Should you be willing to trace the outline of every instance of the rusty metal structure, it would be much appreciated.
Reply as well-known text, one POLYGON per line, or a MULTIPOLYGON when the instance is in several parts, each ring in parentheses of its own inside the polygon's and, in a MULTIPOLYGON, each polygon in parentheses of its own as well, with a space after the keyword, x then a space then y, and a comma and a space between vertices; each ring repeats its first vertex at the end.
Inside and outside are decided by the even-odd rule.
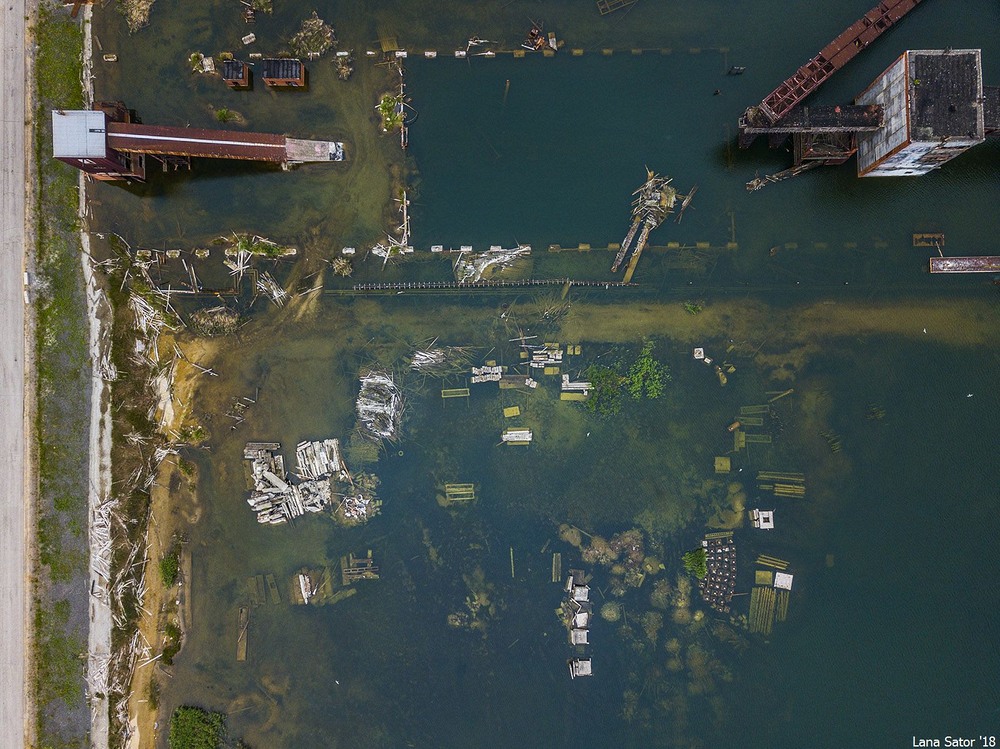
MULTIPOLYGON (((884 0, 850 26, 756 105, 748 108, 739 121, 739 147, 748 148, 758 135, 767 134, 771 148, 778 148, 791 134, 794 144, 794 167, 777 178, 792 176, 815 166, 841 164, 857 152, 857 133, 878 131, 884 124, 882 107, 878 104, 806 107, 800 106, 801 102, 820 87, 824 82, 917 5, 922 0, 884 0)), ((750 182, 747 189, 757 189, 775 178, 750 182)))
POLYGON ((885 126, 885 113, 881 103, 867 103, 851 105, 804 107, 801 102, 820 87, 826 80, 919 4, 922 0, 882 0, 770 93, 757 105, 749 107, 739 121, 739 148, 748 148, 759 135, 768 135, 771 148, 780 147, 791 134, 793 141, 794 166, 773 176, 757 178, 747 184, 747 190, 756 190, 767 184, 799 174, 817 166, 842 164, 858 151, 858 133, 875 133, 885 126))
POLYGON ((845 30, 814 57, 783 82, 758 105, 757 109, 769 123, 774 124, 789 114, 795 106, 812 93, 834 73, 845 65, 866 47, 918 5, 921 0, 883 0, 845 30))
POLYGON ((311 162, 344 161, 344 143, 296 139, 279 134, 242 132, 142 124, 122 102, 99 102, 89 111, 53 111, 53 156, 82 170, 99 180, 144 180, 146 176, 146 157, 160 161, 164 170, 190 167, 190 157, 266 162, 286 166, 311 162))

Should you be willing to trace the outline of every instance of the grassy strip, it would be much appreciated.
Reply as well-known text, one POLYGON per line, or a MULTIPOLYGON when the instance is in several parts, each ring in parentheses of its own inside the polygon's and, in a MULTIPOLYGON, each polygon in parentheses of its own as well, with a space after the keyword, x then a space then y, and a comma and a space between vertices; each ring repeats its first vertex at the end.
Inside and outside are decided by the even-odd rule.
POLYGON ((85 746, 88 724, 69 729, 78 716, 88 715, 84 691, 86 624, 78 613, 87 611, 86 580, 87 467, 89 362, 87 311, 80 259, 77 214, 77 172, 51 158, 50 109, 82 108, 82 31, 74 21, 43 4, 34 30, 36 40, 34 141, 38 183, 35 192, 36 347, 37 405, 35 428, 38 468, 37 548, 39 565, 35 589, 35 685, 38 737, 41 746, 85 746), (80 590, 61 598, 56 591, 80 590))

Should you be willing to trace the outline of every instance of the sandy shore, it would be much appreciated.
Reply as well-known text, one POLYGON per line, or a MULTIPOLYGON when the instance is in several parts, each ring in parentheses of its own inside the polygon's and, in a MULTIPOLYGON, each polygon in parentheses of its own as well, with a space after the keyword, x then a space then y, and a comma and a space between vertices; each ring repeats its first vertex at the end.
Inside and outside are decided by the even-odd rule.
MULTIPOLYGON (((150 523, 146 533, 148 560, 145 573, 146 591, 143 601, 143 612, 138 623, 142 641, 149 644, 150 655, 140 659, 131 680, 131 696, 128 707, 131 731, 127 749, 155 749, 158 720, 165 720, 149 700, 153 679, 160 684, 171 675, 156 657, 162 649, 165 625, 175 621, 185 634, 191 623, 190 598, 191 572, 191 555, 182 547, 179 584, 169 588, 163 585, 159 570, 159 561, 169 551, 177 534, 187 526, 198 521, 196 475, 185 475, 176 457, 169 457, 161 463, 151 492, 150 523)), ((190 407, 204 374, 188 362, 178 359, 172 369, 172 379, 157 383, 159 399, 158 416, 161 431, 170 439, 184 427, 192 425, 190 407)), ((184 343, 182 350, 187 359, 205 366, 218 347, 214 342, 199 339, 184 343)), ((161 340, 161 350, 171 350, 175 340, 168 337, 161 340)))

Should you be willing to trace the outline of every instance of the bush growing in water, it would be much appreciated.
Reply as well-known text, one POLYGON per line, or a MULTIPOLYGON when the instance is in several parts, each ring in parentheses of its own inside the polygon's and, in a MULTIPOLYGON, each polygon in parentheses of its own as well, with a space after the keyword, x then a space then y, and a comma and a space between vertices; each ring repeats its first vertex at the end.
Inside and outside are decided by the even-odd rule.
POLYGON ((223 746, 223 739, 225 730, 223 714, 189 706, 183 706, 177 708, 172 715, 168 742, 170 749, 218 749, 223 746))
POLYGON ((702 579, 707 575, 707 556, 704 548, 700 547, 696 549, 688 552, 683 557, 683 563, 686 570, 697 578, 702 579))
POLYGON ((162 582, 165 587, 171 587, 177 580, 179 573, 179 555, 176 547, 160 559, 159 568, 162 582))
POLYGON ((669 370, 653 358, 653 341, 645 341, 639 356, 630 368, 626 378, 629 392, 632 397, 637 400, 644 396, 653 399, 658 398, 662 395, 664 383, 670 380, 669 370))
POLYGON ((401 95, 395 95, 386 93, 381 96, 378 106, 376 108, 381 118, 383 130, 390 131, 402 127, 404 118, 403 111, 403 99, 401 95))
POLYGON ((181 645, 181 640, 182 634, 180 628, 171 621, 165 625, 164 633, 165 631, 166 642, 163 648, 161 657, 163 665, 172 665, 174 656, 179 652, 181 645))
POLYGON ((629 368, 628 373, 622 376, 617 366, 591 365, 585 372, 585 377, 591 384, 591 392, 584 404, 587 409, 600 415, 614 415, 620 411, 623 399, 622 388, 624 386, 632 398, 637 400, 644 398, 656 399, 662 396, 665 383, 671 380, 668 368, 653 358, 653 341, 645 341, 638 357, 629 368))
POLYGON ((589 410, 603 416, 616 414, 621 410, 622 401, 621 386, 624 378, 614 369, 600 365, 592 365, 585 371, 585 377, 591 384, 591 390, 584 406, 589 410))

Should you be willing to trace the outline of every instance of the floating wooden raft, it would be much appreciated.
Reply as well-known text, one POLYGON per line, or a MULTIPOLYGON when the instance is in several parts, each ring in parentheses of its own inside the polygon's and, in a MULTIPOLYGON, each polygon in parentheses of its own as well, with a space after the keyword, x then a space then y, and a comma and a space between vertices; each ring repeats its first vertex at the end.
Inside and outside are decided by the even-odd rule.
POLYGON ((475 485, 471 483, 460 484, 456 483, 452 484, 446 483, 445 488, 446 498, 449 503, 456 503, 473 501, 476 499, 475 490, 475 485))
POLYGON ((768 586, 773 584, 773 572, 770 570, 755 570, 755 584, 768 586))
POLYGON ((597 0, 597 6, 599 11, 602 16, 633 5, 639 0, 597 0))
POLYGON ((733 535, 734 535, 732 531, 720 531, 718 532, 707 533, 703 536, 706 540, 721 539, 731 539, 733 535))
POLYGON ((943 233, 915 233, 912 235, 913 247, 939 247, 944 246, 945 236, 943 233))
POLYGON ((774 588, 769 586, 755 586, 751 592, 749 623, 749 631, 769 635, 772 630, 775 616, 776 592, 774 588))
POLYGON ((763 434, 744 434, 744 443, 770 444, 772 441, 771 435, 763 434))
POLYGON ((560 583, 562 580, 562 566, 561 553, 555 552, 552 557, 551 581, 554 583, 560 583))
POLYGON ((777 598, 777 606, 776 617, 777 621, 782 622, 786 620, 788 611, 790 596, 790 592, 787 590, 777 590, 776 596, 777 598))
POLYGON ((733 432, 734 442, 734 451, 740 451, 746 447, 746 434, 742 430, 738 429, 733 432))
POLYGON ((759 555, 756 560, 756 564, 763 566, 771 567, 776 569, 783 570, 787 569, 789 563, 787 561, 766 555, 759 555))
POLYGON ((757 481, 771 480, 785 481, 793 483, 805 483, 805 475, 801 473, 766 471, 759 471, 757 477, 757 481))
POLYGON ((741 417, 751 415, 763 415, 769 413, 770 407, 765 404, 763 405, 757 405, 741 406, 739 412, 741 417))
MULTIPOLYGON (((806 487, 799 485, 779 483, 775 483, 771 491, 777 496, 796 498, 800 498, 804 497, 806 487)), ((764 484, 760 486, 763 488, 764 484)))
POLYGON ((467 388, 457 388, 441 389, 441 396, 443 399, 464 397, 470 397, 470 389, 466 387, 467 388))
POLYGON ((740 423, 744 426, 763 426, 764 421, 763 417, 756 416, 743 416, 741 413, 740 419, 740 423))
POLYGON ((805 493, 805 474, 797 473, 762 471, 757 474, 758 488, 763 491, 771 491, 777 496, 796 498, 802 498, 805 493))
POLYGON ((246 661, 247 657, 248 645, 249 607, 240 607, 238 617, 237 642, 237 653, 236 658, 238 662, 246 661))

